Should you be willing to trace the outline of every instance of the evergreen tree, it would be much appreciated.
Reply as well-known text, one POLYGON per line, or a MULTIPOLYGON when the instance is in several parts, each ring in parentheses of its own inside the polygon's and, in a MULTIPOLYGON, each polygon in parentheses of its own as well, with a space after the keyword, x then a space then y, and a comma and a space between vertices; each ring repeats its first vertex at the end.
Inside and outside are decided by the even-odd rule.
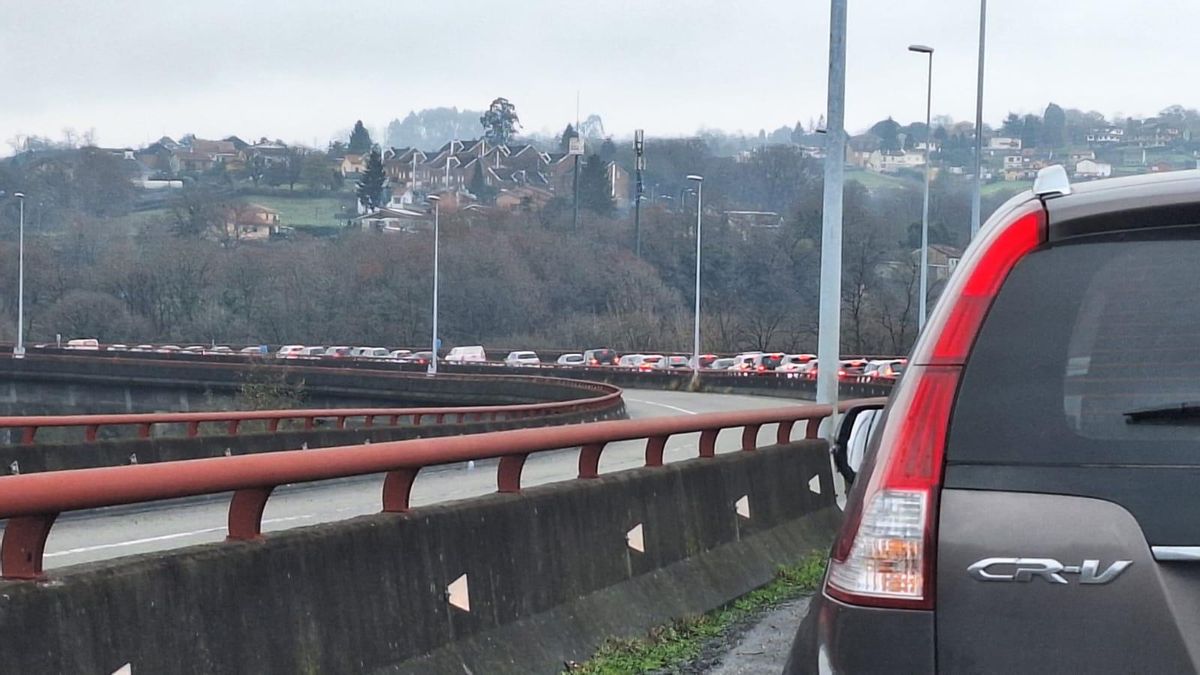
POLYGON ((1033 148, 1038 147, 1042 135, 1041 130, 1042 126, 1042 122, 1041 118, 1033 114, 1027 114, 1023 119, 1021 135, 1022 145, 1023 148, 1033 148))
POLYGON ((369 133, 366 129, 361 120, 357 120, 349 139, 348 152, 355 154, 366 154, 372 147, 372 141, 369 133))
POLYGON ((607 163, 602 160, 598 154, 591 154, 579 172, 579 197, 581 206, 600 215, 609 215, 616 209, 611 197, 607 175, 607 163))
POLYGON ((378 208, 382 205, 385 176, 381 157, 378 150, 372 150, 368 157, 365 171, 357 183, 356 192, 359 203, 368 211, 378 208))
POLYGON ((1067 132, 1066 115, 1063 109, 1054 103, 1050 103, 1045 110, 1043 118, 1042 131, 1042 145, 1047 148, 1054 149, 1063 147, 1067 145, 1067 132))
POLYGON ((515 106, 505 98, 499 97, 491 103, 488 110, 481 115, 480 122, 484 129, 485 140, 497 145, 507 145, 520 127, 520 121, 515 111, 515 106))
POLYGON ((1016 114, 1010 112, 1003 121, 1001 129, 1001 135, 1008 138, 1020 138, 1023 130, 1023 120, 1016 114))
POLYGON ((491 203, 494 199, 496 190, 487 184, 482 163, 477 161, 474 172, 468 185, 468 189, 480 202, 487 203, 491 203))

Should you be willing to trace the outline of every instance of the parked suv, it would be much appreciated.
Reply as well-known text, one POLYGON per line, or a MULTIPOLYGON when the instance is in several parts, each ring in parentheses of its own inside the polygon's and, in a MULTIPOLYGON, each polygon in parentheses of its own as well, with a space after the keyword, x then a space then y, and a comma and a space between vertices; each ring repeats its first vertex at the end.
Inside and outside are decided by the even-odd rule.
POLYGON ((860 465, 847 456, 845 474, 853 482, 822 590, 813 600, 795 640, 786 673, 979 672, 1181 673, 1200 669, 1200 635, 1196 622, 1200 583, 1200 381, 1179 365, 1194 362, 1200 340, 1200 171, 1186 171, 1068 185, 1061 166, 1041 171, 1033 189, 1006 202, 977 236, 945 288, 873 433, 860 465))

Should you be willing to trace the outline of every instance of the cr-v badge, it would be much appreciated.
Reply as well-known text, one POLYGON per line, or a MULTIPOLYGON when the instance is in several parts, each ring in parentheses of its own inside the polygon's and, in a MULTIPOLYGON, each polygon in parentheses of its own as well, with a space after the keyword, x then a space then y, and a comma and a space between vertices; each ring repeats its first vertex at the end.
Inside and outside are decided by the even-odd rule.
POLYGON ((1010 582, 1030 582, 1035 577, 1039 577, 1050 583, 1059 584, 1069 583, 1064 574, 1078 574, 1080 584, 1105 584, 1112 581, 1133 563, 1129 560, 1116 560, 1101 573, 1099 560, 1084 560, 1081 565, 1071 565, 1065 566, 1057 560, 1045 558, 1017 558, 995 557, 980 560, 967 568, 968 573, 975 579, 981 581, 1010 582))

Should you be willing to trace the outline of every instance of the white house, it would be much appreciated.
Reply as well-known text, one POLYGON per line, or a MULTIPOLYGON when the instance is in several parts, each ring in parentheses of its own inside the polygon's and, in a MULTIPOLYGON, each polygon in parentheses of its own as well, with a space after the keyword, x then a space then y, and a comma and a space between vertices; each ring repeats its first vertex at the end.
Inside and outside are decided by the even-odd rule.
POLYGON ((988 139, 987 150, 1022 150, 1022 142, 1020 138, 1000 137, 993 137, 988 139))
POLYGON ((1112 176, 1112 168, 1111 164, 1091 159, 1085 159, 1075 163, 1075 176, 1081 178, 1100 178, 1112 176))
POLYGON ((924 153, 885 154, 880 151, 876 150, 867 158, 866 169, 882 173, 893 173, 906 168, 917 168, 925 166, 924 153))

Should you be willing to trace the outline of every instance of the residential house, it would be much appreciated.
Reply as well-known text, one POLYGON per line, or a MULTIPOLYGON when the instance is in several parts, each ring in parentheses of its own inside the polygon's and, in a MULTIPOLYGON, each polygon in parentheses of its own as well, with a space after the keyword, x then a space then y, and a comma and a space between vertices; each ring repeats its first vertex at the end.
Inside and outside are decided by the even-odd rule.
POLYGON ((225 209, 225 229, 229 238, 240 240, 266 240, 273 234, 278 233, 280 225, 279 211, 257 204, 244 204, 229 207, 225 209))
MULTIPOLYGON (((962 250, 952 246, 941 244, 930 244, 928 254, 929 281, 932 283, 948 280, 961 260, 963 254, 962 250)), ((911 252, 913 260, 918 262, 918 268, 921 252, 919 248, 911 252)))
POLYGON ((1085 151, 1074 151, 1069 154, 1070 162, 1074 164, 1086 159, 1096 159, 1095 150, 1087 150, 1085 151))
POLYGON ((354 218, 351 222, 356 224, 365 230, 374 230, 378 231, 412 233, 416 232, 423 226, 432 224, 432 214, 425 210, 410 208, 385 207, 377 209, 354 218))
POLYGON ((507 210, 522 210, 526 211, 542 209, 555 195, 548 188, 529 185, 518 185, 510 188, 502 188, 495 199, 495 208, 507 210))
POLYGON ((1112 175, 1112 168, 1111 164, 1091 159, 1083 159, 1075 164, 1075 177, 1083 179, 1108 177, 1112 175))
POLYGON ((240 151, 240 156, 245 162, 255 157, 261 158, 264 167, 269 167, 287 162, 291 148, 279 141, 271 141, 262 137, 257 143, 246 146, 240 151))
POLYGON ((356 178, 366 170, 366 157, 361 154, 348 153, 338 160, 338 170, 344 177, 351 178, 356 178))
POLYGON ((987 150, 994 151, 1022 150, 1022 142, 1020 138, 1002 137, 992 137, 988 139, 987 150))
POLYGON ((881 173, 894 173, 904 169, 915 169, 925 166, 925 154, 917 152, 885 153, 877 150, 871 153, 867 161, 866 169, 881 173))
POLYGON ((1086 134, 1085 139, 1087 143, 1095 145, 1108 145, 1117 144, 1123 142, 1125 133, 1125 129, 1118 127, 1104 127, 1093 129, 1086 134))

